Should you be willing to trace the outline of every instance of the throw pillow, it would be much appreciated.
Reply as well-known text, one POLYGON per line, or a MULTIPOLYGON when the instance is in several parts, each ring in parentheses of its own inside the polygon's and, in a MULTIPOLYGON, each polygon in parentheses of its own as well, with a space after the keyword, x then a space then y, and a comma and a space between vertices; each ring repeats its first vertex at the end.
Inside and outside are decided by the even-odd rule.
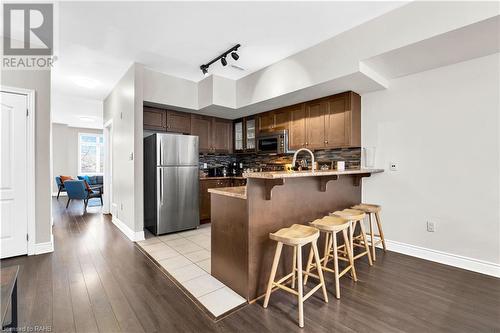
POLYGON ((60 178, 62 183, 63 183, 68 180, 72 180, 74 179, 70 176, 65 176, 61 175, 60 178))

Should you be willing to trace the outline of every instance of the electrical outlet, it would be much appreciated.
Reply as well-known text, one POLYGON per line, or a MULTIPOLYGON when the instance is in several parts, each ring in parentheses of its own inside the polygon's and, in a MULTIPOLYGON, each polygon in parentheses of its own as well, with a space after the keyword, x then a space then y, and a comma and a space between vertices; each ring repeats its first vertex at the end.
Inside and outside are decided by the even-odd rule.
POLYGON ((436 223, 432 221, 428 221, 427 224, 427 231, 430 232, 435 232, 436 230, 436 223))
POLYGON ((134 154, 132 151, 129 155, 129 160, 133 160, 134 158, 134 154))
POLYGON ((396 162, 390 162, 390 170, 393 171, 397 171, 398 169, 398 163, 396 162))

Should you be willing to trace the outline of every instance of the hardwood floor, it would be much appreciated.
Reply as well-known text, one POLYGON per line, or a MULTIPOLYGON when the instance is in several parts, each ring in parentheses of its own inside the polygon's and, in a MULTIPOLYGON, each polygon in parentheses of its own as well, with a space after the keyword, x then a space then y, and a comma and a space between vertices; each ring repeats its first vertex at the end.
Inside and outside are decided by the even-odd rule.
POLYGON ((272 294, 268 309, 263 309, 260 302, 250 305, 215 323, 191 302, 149 259, 112 224, 109 217, 100 214, 100 208, 90 207, 86 215, 81 215, 81 207, 75 203, 68 210, 64 209, 65 197, 53 201, 55 251, 50 254, 1 260, 2 267, 18 264, 20 268, 18 287, 20 327, 47 326, 54 332, 317 332, 500 332, 500 280, 495 278, 394 253, 377 253, 377 261, 371 269, 366 263, 357 263, 359 282, 355 283, 345 278, 341 279, 342 300, 335 300, 333 295, 334 283, 331 274, 326 275, 330 302, 325 305, 319 292, 305 302, 305 329, 297 327, 297 305, 292 295, 276 292, 272 294))

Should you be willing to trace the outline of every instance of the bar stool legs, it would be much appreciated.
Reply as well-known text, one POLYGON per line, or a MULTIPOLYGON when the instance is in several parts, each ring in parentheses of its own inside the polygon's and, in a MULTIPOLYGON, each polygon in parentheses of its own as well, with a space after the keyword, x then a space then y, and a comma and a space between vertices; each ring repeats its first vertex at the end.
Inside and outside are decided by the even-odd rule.
POLYGON ((324 300, 328 303, 328 298, 317 246, 317 240, 319 236, 319 231, 312 227, 300 225, 293 225, 292 227, 282 229, 275 233, 270 235, 270 238, 277 241, 277 245, 269 278, 265 297, 263 307, 267 308, 273 288, 277 287, 297 296, 298 301, 299 321, 299 326, 304 328, 304 312, 303 305, 306 300, 320 288, 322 288, 324 300), (283 246, 283 244, 292 246, 294 251, 292 272, 286 275, 277 281, 275 281, 278 266, 283 246), (311 250, 310 258, 314 257, 317 271, 317 275, 307 272, 303 272, 302 265, 302 246, 311 243, 311 250), (320 282, 305 295, 304 292, 303 274, 317 278, 320 282), (283 283, 291 278, 292 289, 283 283), (297 290, 294 289, 295 285, 295 275, 297 278, 297 290))
MULTIPOLYGON (((348 236, 348 229, 350 225, 349 221, 345 219, 330 216, 319 219, 312 222, 311 225, 326 233, 325 242, 325 248, 324 257, 319 260, 322 264, 321 269, 326 272, 331 272, 334 274, 336 291, 336 298, 340 299, 340 277, 350 271, 355 281, 357 281, 357 278, 354 266, 354 259, 349 244, 350 240, 348 236), (338 246, 337 239, 337 233, 342 232, 345 245, 338 246), (340 260, 347 261, 348 265, 344 270, 340 271, 338 262, 340 260), (333 269, 326 266, 331 255, 333 259, 333 269), (341 248, 345 252, 347 258, 339 257, 338 252, 341 248)), ((308 276, 311 275, 310 271, 315 268, 312 264, 312 259, 313 255, 311 250, 306 268, 304 283, 305 285, 307 282, 308 276)))
POLYGON ((366 255, 368 258, 369 265, 372 266, 373 262, 371 256, 371 252, 366 239, 366 231, 363 223, 363 219, 367 215, 362 211, 354 209, 345 209, 341 211, 335 211, 329 215, 334 216, 340 217, 346 219, 350 221, 350 225, 349 230, 351 250, 353 255, 354 260, 358 259, 366 255), (360 247, 364 249, 362 253, 355 254, 354 247, 360 247), (361 233, 356 236, 355 237, 356 227, 359 222, 360 229, 361 233))
POLYGON ((360 204, 352 207, 353 209, 365 212, 368 215, 370 227, 370 240, 369 244, 371 249, 371 255, 374 262, 376 259, 376 246, 381 243, 384 251, 387 251, 386 247, 384 234, 382 228, 380 216, 381 206, 372 204, 360 204), (375 230, 374 219, 377 224, 378 234, 379 235, 375 234, 375 230), (376 242, 375 238, 377 235, 380 239, 376 242))
MULTIPOLYGON (((284 243, 278 242, 276 248, 270 275, 266 292, 266 294, 263 307, 267 308, 271 292, 273 286, 279 260, 281 255, 283 244, 284 243)), ((291 274, 295 274, 294 272, 291 274)))

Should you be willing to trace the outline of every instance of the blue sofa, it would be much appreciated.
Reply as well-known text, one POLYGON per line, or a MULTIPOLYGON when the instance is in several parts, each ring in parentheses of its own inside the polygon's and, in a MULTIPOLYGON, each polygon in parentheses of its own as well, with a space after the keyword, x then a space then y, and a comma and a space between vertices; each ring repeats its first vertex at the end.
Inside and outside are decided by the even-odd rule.
POLYGON ((96 188, 103 187, 103 177, 102 175, 92 176, 84 175, 81 175, 77 176, 79 180, 86 180, 90 187, 92 188, 96 188))

